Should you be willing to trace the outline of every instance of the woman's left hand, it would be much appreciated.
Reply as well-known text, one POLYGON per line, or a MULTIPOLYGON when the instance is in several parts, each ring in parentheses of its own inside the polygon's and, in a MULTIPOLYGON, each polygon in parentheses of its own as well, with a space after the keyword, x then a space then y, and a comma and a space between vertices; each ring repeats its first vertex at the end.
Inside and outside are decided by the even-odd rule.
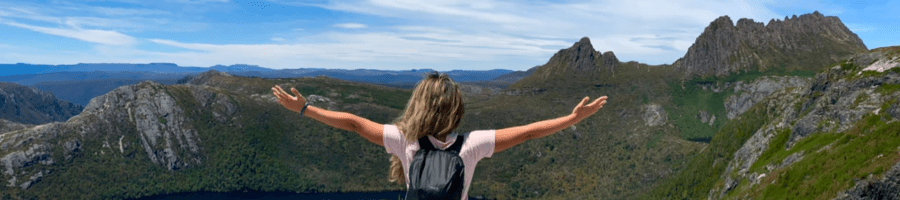
POLYGON ((277 99, 278 102, 283 106, 288 109, 299 113, 306 102, 306 100, 295 88, 291 88, 291 90, 296 96, 296 97, 289 94, 280 87, 281 86, 276 85, 276 86, 272 88, 273 93, 277 99))

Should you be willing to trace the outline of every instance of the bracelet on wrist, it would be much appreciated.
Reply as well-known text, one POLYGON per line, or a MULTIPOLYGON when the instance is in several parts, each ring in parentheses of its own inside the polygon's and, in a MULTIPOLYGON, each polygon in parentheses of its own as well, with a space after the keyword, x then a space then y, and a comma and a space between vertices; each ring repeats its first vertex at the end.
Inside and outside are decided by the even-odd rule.
POLYGON ((305 110, 308 106, 309 104, 307 103, 309 102, 305 103, 301 110, 300 114, 302 117, 305 110))

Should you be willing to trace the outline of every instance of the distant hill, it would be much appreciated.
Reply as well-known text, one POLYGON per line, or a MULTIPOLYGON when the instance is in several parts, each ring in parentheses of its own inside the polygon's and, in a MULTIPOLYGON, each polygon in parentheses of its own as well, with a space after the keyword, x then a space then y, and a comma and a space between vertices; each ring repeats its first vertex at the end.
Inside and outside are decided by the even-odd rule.
POLYGON ((203 72, 211 69, 230 72, 235 71, 269 71, 273 70, 253 65, 245 65, 241 64, 228 66, 218 65, 206 68, 204 67, 184 67, 171 63, 158 63, 140 64, 118 63, 83 63, 71 65, 46 65, 18 63, 16 64, 0 64, 0 68, 4 69, 0 74, 0 76, 22 75, 37 74, 42 74, 58 72, 91 72, 95 71, 126 72, 149 72, 166 73, 203 72))
POLYGON ((121 86, 137 84, 138 83, 149 80, 166 85, 171 85, 176 83, 177 79, 104 79, 100 80, 65 81, 49 82, 41 82, 33 84, 32 86, 41 90, 53 93, 57 98, 65 100, 78 105, 85 106, 95 97, 105 94, 121 86))
MULTIPOLYGON (((0 74, 0 82, 10 82, 27 85, 43 82, 72 81, 110 79, 133 79, 137 80, 176 79, 189 75, 193 75, 210 70, 222 71, 240 76, 254 76, 271 78, 304 77, 326 76, 339 79, 360 82, 383 84, 405 84, 414 83, 421 80, 423 73, 435 71, 431 69, 395 70, 355 69, 351 70, 341 69, 305 68, 275 70, 252 65, 234 65, 228 66, 218 65, 210 67, 183 67, 168 63, 132 64, 86 64, 64 65, 39 65, 18 63, 20 64, 0 64, 0 68, 4 69, 0 74)), ((458 82, 466 82, 487 81, 514 72, 511 70, 499 69, 491 70, 460 70, 442 71, 458 82)))
MULTIPOLYGON (((110 91, 120 86, 135 84, 146 80, 150 80, 167 85, 176 83, 178 79, 183 79, 209 70, 213 70, 225 72, 240 76, 276 78, 325 76, 343 80, 373 84, 405 89, 410 89, 423 77, 423 73, 431 72, 435 70, 427 69, 394 71, 386 70, 358 69, 354 70, 309 68, 274 70, 247 65, 215 66, 208 68, 201 68, 179 67, 173 64, 82 64, 67 66, 52 66, 17 64, 13 66, 5 66, 11 69, 27 69, 35 71, 44 67, 44 71, 56 71, 47 73, 0 76, 0 82, 9 82, 22 85, 29 85, 53 93, 60 98, 84 106, 92 98, 110 91), (122 69, 122 71, 111 71, 116 69, 122 69), (59 71, 57 70, 75 70, 73 71, 59 71)), ((495 78, 515 72, 510 70, 497 69, 484 71, 464 70, 443 71, 457 82, 470 83, 474 86, 501 89, 517 79, 513 78, 507 78, 503 81, 491 81, 495 78)))
POLYGON ((65 121, 81 112, 83 107, 79 105, 55 98, 53 94, 30 87, 7 83, 0 82, 0 112, 0 119, 5 119, 14 122, 26 124, 41 124, 45 123, 65 121))

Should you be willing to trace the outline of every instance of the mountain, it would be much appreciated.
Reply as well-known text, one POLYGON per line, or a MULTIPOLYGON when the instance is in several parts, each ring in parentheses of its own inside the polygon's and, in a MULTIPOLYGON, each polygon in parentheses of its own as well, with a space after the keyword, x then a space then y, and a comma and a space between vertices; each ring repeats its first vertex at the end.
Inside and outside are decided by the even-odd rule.
POLYGON ((782 20, 772 19, 765 25, 760 22, 755 22, 751 19, 739 19, 736 26, 728 16, 723 16, 710 23, 696 40, 683 57, 674 62, 673 66, 684 72, 686 77, 725 76, 732 73, 775 70, 802 70, 816 72, 824 69, 823 67, 843 59, 853 54, 867 50, 861 39, 847 28, 837 17, 831 16, 827 17, 817 12, 793 17, 782 20))
POLYGON ((73 65, 40 65, 32 64, 19 63, 15 64, 0 64, 0 68, 4 68, 3 72, 0 72, 0 76, 22 75, 37 74, 42 74, 58 72, 81 72, 104 71, 133 71, 156 72, 181 73, 182 72, 200 72, 208 70, 207 68, 195 67, 181 67, 171 63, 154 63, 144 64, 112 63, 81 63, 73 65))
MULTIPOLYGON (((201 71, 191 71, 196 69, 221 71, 241 76, 250 76, 274 78, 326 76, 344 80, 369 83, 404 89, 411 89, 422 78, 423 73, 435 71, 429 69, 398 71, 363 69, 350 70, 336 69, 322 69, 312 68, 273 70, 249 65, 215 66, 208 68, 194 68, 182 69, 172 64, 165 65, 159 64, 142 65, 138 64, 94 64, 89 67, 81 66, 87 64, 80 64, 75 66, 57 67, 58 69, 101 70, 111 70, 121 66, 124 71, 66 71, 37 74, 32 74, 0 76, 0 82, 8 82, 36 87, 42 90, 51 92, 61 99, 85 106, 91 98, 104 94, 120 86, 135 84, 147 80, 168 85, 176 83, 180 79, 197 75, 201 71), (161 71, 138 71, 138 69, 147 70, 159 69, 161 71), (160 68, 152 68, 157 66, 165 66, 160 68), (133 66, 144 66, 139 68, 133 66)), ((483 71, 455 70, 445 72, 455 80, 462 83, 472 83, 473 87, 496 90, 505 87, 510 82, 484 82, 512 72, 511 70, 496 69, 483 71)))
MULTIPOLYGON (((685 170, 658 187, 650 198, 659 199, 793 199, 804 198, 827 199, 894 199, 900 196, 900 156, 898 135, 900 131, 900 45, 859 53, 830 67, 804 82, 775 90, 762 98, 736 117, 715 134, 707 149, 685 166, 685 170)), ((772 84, 760 79, 749 84, 754 87, 772 84)))
POLYGON ((268 88, 277 83, 285 87, 296 87, 306 94, 313 105, 357 114, 378 121, 386 122, 398 113, 409 97, 409 92, 398 89, 349 82, 323 77, 314 78, 268 79, 239 77, 211 72, 200 75, 193 83, 167 86, 148 81, 120 87, 104 95, 94 98, 82 113, 65 122, 54 122, 0 135, 0 175, 6 187, 0 188, 0 198, 27 198, 94 199, 131 198, 182 191, 235 191, 244 190, 304 192, 398 190, 399 186, 388 186, 382 177, 386 177, 388 162, 382 150, 357 136, 347 135, 337 130, 286 110, 276 103, 268 88), (359 176, 372 178, 360 181, 359 176))
POLYGON ((546 83, 549 81, 553 82, 558 80, 577 79, 601 75, 608 75, 613 76, 621 64, 612 51, 608 51, 602 54, 594 49, 589 38, 583 37, 570 48, 563 49, 554 54, 546 64, 533 68, 534 72, 509 86, 512 88, 517 88, 532 87, 540 85, 553 85, 553 83, 546 83))
POLYGON ((0 118, 19 123, 30 124, 40 124, 67 120, 71 117, 81 112, 84 107, 55 98, 53 94, 39 90, 35 88, 0 82, 0 112, 0 118))
POLYGON ((221 65, 216 65, 208 68, 214 70, 229 72, 250 71, 264 72, 273 71, 273 70, 268 68, 264 68, 254 65, 249 65, 240 64, 236 65, 227 66, 221 65))
POLYGON ((539 66, 535 66, 525 71, 517 71, 504 75, 495 78, 490 81, 494 82, 503 82, 514 83, 532 74, 539 66))
POLYGON ((272 69, 264 68, 254 65, 239 64, 227 66, 221 65, 217 65, 210 67, 185 67, 170 63, 157 63, 141 64, 119 63, 82 63, 71 65, 47 65, 18 63, 16 64, 0 64, 0 68, 4 68, 4 72, 0 72, 0 76, 24 75, 35 74, 44 74, 58 72, 92 72, 96 71, 119 72, 146 72, 169 73, 179 73, 192 72, 197 73, 209 70, 211 69, 230 72, 235 71, 259 71, 261 72, 272 71, 272 69))
POLYGON ((15 75, 7 76, 0 76, 0 82, 7 82, 22 85, 35 85, 59 83, 72 83, 84 81, 89 82, 93 81, 106 80, 176 80, 192 74, 197 74, 201 72, 189 72, 167 73, 136 71, 100 71, 80 72, 76 71, 72 72, 56 72, 40 74, 15 75))
MULTIPOLYGON (((75 81, 110 79, 165 80, 178 79, 188 75, 193 75, 210 70, 222 71, 241 76, 254 76, 272 78, 303 77, 311 77, 323 75, 344 80, 381 84, 414 84, 422 78, 422 74, 435 71, 431 69, 408 70, 344 69, 303 68, 297 69, 285 69, 275 70, 252 65, 245 65, 241 64, 228 66, 218 65, 206 68, 202 67, 183 67, 168 63, 132 64, 87 64, 65 65, 38 65, 18 63, 19 64, 0 64, 0 68, 6 69, 0 75, 0 81, 28 85, 40 82, 75 81)), ((459 82, 487 81, 514 71, 496 68, 492 70, 454 70, 441 72, 447 74, 459 82)))

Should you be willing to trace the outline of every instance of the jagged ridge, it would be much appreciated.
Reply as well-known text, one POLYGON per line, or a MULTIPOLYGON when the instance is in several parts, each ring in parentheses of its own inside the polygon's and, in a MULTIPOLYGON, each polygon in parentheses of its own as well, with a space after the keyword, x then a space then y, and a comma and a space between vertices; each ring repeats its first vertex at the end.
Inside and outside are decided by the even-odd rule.
POLYGON ((675 67, 684 71, 686 77, 701 76, 723 76, 733 73, 751 71, 763 71, 775 68, 788 68, 792 70, 820 71, 822 67, 867 49, 860 38, 846 27, 837 17, 831 16, 826 17, 817 11, 813 13, 779 20, 772 19, 765 26, 760 22, 755 22, 751 19, 742 18, 738 21, 736 27, 728 16, 722 16, 712 22, 696 40, 683 57, 674 62, 675 67))

